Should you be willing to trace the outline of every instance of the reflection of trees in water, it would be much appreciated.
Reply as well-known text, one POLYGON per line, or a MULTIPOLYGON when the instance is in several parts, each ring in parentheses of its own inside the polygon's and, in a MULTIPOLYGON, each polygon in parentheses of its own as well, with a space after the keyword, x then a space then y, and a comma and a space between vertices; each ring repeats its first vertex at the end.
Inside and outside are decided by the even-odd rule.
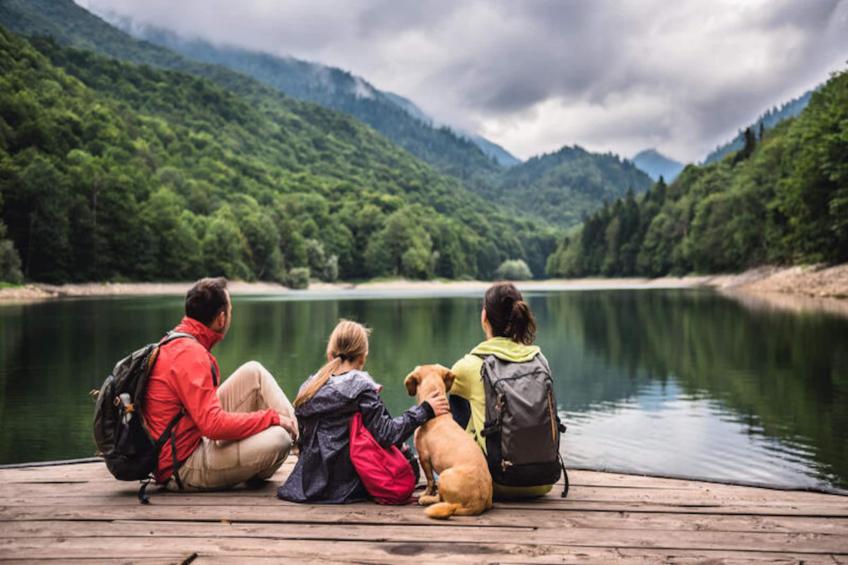
POLYGON ((557 370, 559 397, 586 393, 584 382, 601 395, 587 400, 597 402, 622 398, 632 394, 645 379, 662 380, 673 375, 688 394, 718 399, 740 422, 760 425, 767 436, 811 446, 826 471, 833 471, 845 481, 848 476, 848 348, 848 324, 842 319, 822 314, 793 314, 765 311, 750 311, 713 293, 686 291, 666 292, 604 292, 567 293, 551 296, 544 311, 549 334, 552 327, 569 343, 559 348, 545 346, 557 367, 568 367, 566 356, 580 350, 599 371, 592 374, 592 366, 585 366, 572 374, 567 370, 557 370))
POLYGON ((301 383, 325 361, 326 340, 339 318, 347 317, 372 327, 371 348, 366 368, 385 388, 381 394, 395 415, 415 402, 407 395, 401 381, 416 364, 433 363, 451 364, 483 338, 479 323, 479 299, 428 298, 422 299, 351 300, 272 302, 238 302, 231 334, 216 352, 224 372, 232 370, 243 360, 255 358, 267 366, 275 375, 289 396, 293 397, 301 383))
POLYGON ((94 455, 94 445, 91 436, 91 420, 94 402, 87 396, 90 389, 98 387, 119 357, 162 335, 163 322, 170 319, 170 312, 159 307, 135 310, 127 300, 107 300, 46 302, 0 310, 0 354, 0 462, 6 462, 79 457, 94 455))
MULTIPOLYGON (((539 342, 553 367, 560 407, 570 411, 603 410, 603 404, 637 396, 643 386, 675 378, 687 395, 716 399, 740 421, 761 426, 768 436, 811 445, 824 468, 848 478, 848 322, 824 315, 749 311, 731 301, 709 292, 677 291, 604 291, 531 295, 529 299, 540 323, 539 342)), ((0 318, 0 461, 86 456, 94 450, 90 434, 92 404, 85 394, 99 383, 118 358, 171 328, 183 314, 181 298, 64 301, 3 308, 0 318)), ((415 364, 434 362, 450 365, 480 341, 480 298, 430 298, 422 299, 282 301, 236 299, 232 332, 215 351, 225 376, 246 360, 257 359, 273 372, 291 398, 306 377, 323 363, 327 337, 339 318, 350 317, 373 327, 368 369, 385 387, 382 395, 395 415, 412 404, 401 381, 415 364)))

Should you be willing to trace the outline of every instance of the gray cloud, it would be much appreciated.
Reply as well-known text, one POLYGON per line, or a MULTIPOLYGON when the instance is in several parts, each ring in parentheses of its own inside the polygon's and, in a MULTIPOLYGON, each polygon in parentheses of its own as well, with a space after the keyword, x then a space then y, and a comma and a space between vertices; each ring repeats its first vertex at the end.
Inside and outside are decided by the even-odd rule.
POLYGON ((306 59, 350 70, 379 87, 409 97, 438 120, 481 133, 523 157, 576 143, 592 149, 629 155, 651 145, 678 159, 696 160, 770 106, 780 103, 827 79, 828 73, 845 67, 848 56, 848 0, 684 0, 595 1, 423 0, 412 2, 385 0, 287 2, 272 0, 76 0, 97 12, 113 12, 189 36, 306 59))

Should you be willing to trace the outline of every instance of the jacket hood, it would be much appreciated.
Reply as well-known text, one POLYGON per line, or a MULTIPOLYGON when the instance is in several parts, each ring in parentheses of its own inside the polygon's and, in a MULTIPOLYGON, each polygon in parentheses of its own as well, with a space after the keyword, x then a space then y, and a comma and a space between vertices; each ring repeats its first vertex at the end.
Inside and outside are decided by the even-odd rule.
POLYGON ((174 329, 175 332, 186 333, 195 337, 201 345, 208 350, 211 350, 213 346, 223 339, 224 335, 211 329, 199 321, 186 316, 181 321, 174 329))
MULTIPOLYGON (((357 398, 362 392, 368 389, 373 389, 379 392, 381 388, 367 372, 354 370, 346 373, 330 377, 326 384, 307 402, 296 409, 296 417, 308 417, 320 414, 338 412, 349 406, 354 406, 357 398)), ((300 391, 317 376, 312 374, 301 386, 300 391)))
POLYGON ((531 360, 540 353, 540 348, 535 345, 525 345, 514 341, 505 337, 495 337, 478 344, 470 353, 474 355, 484 356, 493 355, 504 361, 511 362, 526 362, 531 360))

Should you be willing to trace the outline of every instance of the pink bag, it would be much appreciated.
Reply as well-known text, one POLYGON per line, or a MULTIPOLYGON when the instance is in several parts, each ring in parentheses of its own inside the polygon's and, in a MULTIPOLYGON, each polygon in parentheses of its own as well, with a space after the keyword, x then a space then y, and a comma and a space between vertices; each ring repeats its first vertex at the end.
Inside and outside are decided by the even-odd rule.
POLYGON ((411 464, 397 447, 382 448, 364 425, 361 413, 357 412, 351 420, 350 431, 350 456, 354 467, 369 494, 378 504, 399 505, 408 503, 416 484, 411 464))

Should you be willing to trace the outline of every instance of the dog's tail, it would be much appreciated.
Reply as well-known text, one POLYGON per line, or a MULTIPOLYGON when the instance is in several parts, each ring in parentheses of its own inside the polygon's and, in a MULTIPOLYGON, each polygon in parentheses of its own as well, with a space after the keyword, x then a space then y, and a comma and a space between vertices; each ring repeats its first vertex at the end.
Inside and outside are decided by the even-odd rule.
POLYGON ((440 502, 429 506, 425 509, 425 515, 430 518, 439 519, 446 519, 453 515, 461 506, 460 504, 444 502, 440 502))

